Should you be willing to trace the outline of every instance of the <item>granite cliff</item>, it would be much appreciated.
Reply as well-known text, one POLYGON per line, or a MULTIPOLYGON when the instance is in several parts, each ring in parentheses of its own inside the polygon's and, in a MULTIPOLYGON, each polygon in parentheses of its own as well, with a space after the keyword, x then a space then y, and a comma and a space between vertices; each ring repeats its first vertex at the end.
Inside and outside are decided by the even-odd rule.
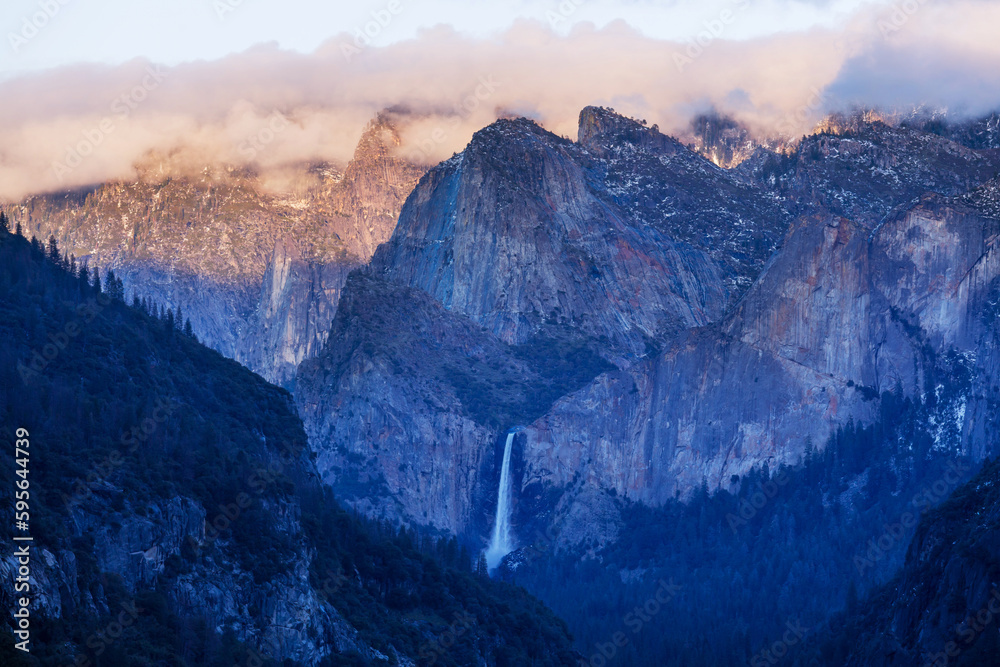
MULTIPOLYGON (((995 181, 982 184, 997 164, 996 154, 872 122, 854 133, 867 137, 866 151, 901 151, 919 164, 894 176, 944 191, 911 200, 882 183, 846 208, 721 169, 667 136, 602 108, 582 111, 579 143, 560 139, 525 120, 502 120, 478 133, 465 151, 428 172, 408 199, 395 232, 364 271, 381 281, 372 291, 416 289, 439 303, 437 320, 448 325, 449 355, 475 348, 494 367, 516 368, 498 341, 516 348, 558 324, 574 332, 579 344, 617 365, 573 393, 547 398, 543 416, 497 411, 510 419, 481 420, 456 441, 445 422, 462 413, 462 399, 444 401, 419 428, 407 422, 413 396, 449 396, 428 389, 426 367, 394 375, 376 370, 377 387, 362 387, 378 364, 356 345, 345 351, 352 327, 372 327, 363 317, 343 322, 315 364, 301 368, 296 396, 317 452, 338 452, 332 481, 353 476, 349 455, 376 442, 392 442, 372 480, 396 480, 371 495, 389 497, 422 486, 390 469, 402 455, 425 477, 462 479, 462 493, 417 494, 392 512, 450 530, 482 532, 482 511, 474 511, 495 485, 504 430, 518 425, 514 475, 523 527, 575 515, 579 538, 596 515, 614 534, 614 497, 656 505, 705 485, 714 490, 764 464, 797 463, 810 445, 821 448, 839 426, 875 419, 883 391, 898 391, 923 403, 942 447, 985 456, 982 435, 996 420, 996 355, 990 322, 997 300, 995 181), (369 415, 362 430, 338 431, 339 407, 363 401, 369 415), (464 462, 438 455, 456 442, 464 462), (390 430, 375 416, 396 414, 390 430), (330 363, 351 353, 353 365, 330 363), (489 333, 489 347, 474 341, 489 333)), ((859 191, 872 177, 838 166, 847 148, 808 158, 814 142, 859 140, 821 135, 805 141, 798 154, 845 190, 859 191)), ((425 296, 394 301, 396 309, 425 313, 425 296)))
MULTIPOLYGON (((465 151, 426 173, 404 206, 394 236, 376 252, 369 266, 346 287, 331 336, 318 358, 299 367, 295 395, 325 478, 340 491, 379 511, 461 533, 484 533, 489 521, 505 431, 540 417, 556 399, 591 380, 611 362, 624 370, 643 360, 681 332, 715 323, 761 268, 790 220, 775 198, 744 183, 659 132, 602 108, 583 110, 579 144, 561 139, 525 119, 502 120, 476 134, 465 151), (736 245, 751 247, 736 258, 728 251, 736 245), (366 308, 381 312, 379 317, 364 314, 366 308)), ((518 480, 527 462, 517 453, 518 480)))
POLYGON ((296 364, 319 348, 325 339, 343 281, 351 269, 367 262, 377 246, 391 235, 402 203, 423 170, 394 156, 399 139, 391 120, 381 114, 368 125, 350 162, 342 172, 327 166, 300 166, 286 193, 276 193, 251 170, 213 166, 195 175, 178 176, 170 165, 170 156, 152 156, 139 168, 137 180, 104 184, 75 192, 36 196, 6 209, 13 224, 21 224, 26 236, 55 237, 62 249, 102 271, 113 269, 124 282, 127 294, 139 293, 169 308, 180 307, 201 341, 278 383, 290 381, 296 364))

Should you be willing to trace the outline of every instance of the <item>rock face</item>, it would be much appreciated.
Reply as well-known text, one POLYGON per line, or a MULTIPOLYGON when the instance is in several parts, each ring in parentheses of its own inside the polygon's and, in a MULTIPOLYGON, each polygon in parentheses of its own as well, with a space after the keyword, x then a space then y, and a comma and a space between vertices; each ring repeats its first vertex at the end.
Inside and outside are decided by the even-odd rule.
MULTIPOLYGON (((874 227, 897 206, 911 203, 926 192, 955 196, 981 185, 995 176, 1000 166, 1000 154, 995 150, 977 150, 940 136, 911 128, 891 126, 877 120, 853 117, 829 119, 820 132, 805 138, 794 152, 784 155, 762 150, 735 170, 774 189, 790 201, 793 212, 802 213, 819 206, 867 227, 874 227)), ((991 136, 985 129, 972 126, 967 131, 973 145, 990 146, 991 136)))
MULTIPOLYGON (((33 559, 37 613, 49 623, 72 622, 78 618, 109 616, 118 617, 123 610, 134 609, 138 615, 149 613, 140 591, 155 589, 157 580, 177 564, 179 555, 193 543, 206 543, 206 513, 202 506, 188 498, 179 498, 146 507, 146 516, 123 518, 103 503, 89 503, 73 511, 72 520, 83 534, 93 539, 93 553, 84 566, 74 550, 41 548, 33 559), (94 571, 116 578, 116 584, 138 598, 112 609, 112 597, 100 589, 87 588, 94 571)), ((265 583, 256 581, 253 573, 243 571, 231 553, 224 553, 188 569, 172 582, 169 603, 185 619, 202 619, 210 628, 227 627, 255 652, 304 665, 317 665, 326 655, 354 651, 374 658, 379 653, 359 639, 356 631, 309 583, 310 555, 299 552, 286 570, 265 583), (262 615, 247 613, 251 609, 262 615)), ((302 528, 293 520, 298 508, 286 506, 264 507, 288 521, 288 534, 302 537, 302 528)), ((0 578, 10 582, 14 559, 7 557, 0 561, 0 578)))
POLYGON ((745 292, 785 234, 791 219, 779 198, 769 191, 742 181, 735 172, 724 170, 674 139, 605 108, 587 107, 580 114, 579 144, 591 154, 600 158, 599 169, 603 188, 637 226, 643 229, 654 228, 672 240, 690 245, 706 253, 718 267, 733 302, 745 292))
POLYGON ((326 347, 319 356, 303 363, 297 375, 296 396, 299 410, 318 455, 316 461, 322 478, 337 491, 338 496, 373 514, 425 524, 454 533, 487 526, 491 513, 506 429, 541 416, 555 398, 582 385, 609 366, 571 337, 535 339, 523 346, 509 346, 469 318, 449 311, 424 292, 389 282, 360 271, 349 276, 326 347))
POLYGON ((312 443, 319 443, 317 463, 321 476, 348 502, 358 503, 370 513, 398 519, 411 519, 445 530, 457 530, 467 523, 488 448, 483 446, 497 435, 497 426, 477 423, 459 399, 450 375, 464 371, 466 355, 484 360, 504 357, 504 344, 469 320, 452 314, 422 293, 377 281, 358 272, 349 279, 331 331, 330 342, 319 358, 304 363, 298 374, 296 397, 312 443))
MULTIPOLYGON (((484 532, 492 515, 504 431, 540 417, 556 398, 583 385, 605 368, 597 354, 625 369, 681 331, 718 320, 739 284, 759 271, 787 218, 771 197, 754 190, 655 130, 602 109, 586 109, 581 116, 581 143, 559 139, 526 119, 502 120, 477 133, 465 151, 426 174, 405 204, 392 239, 378 249, 369 267, 346 285, 331 334, 320 357, 302 365, 296 379, 296 397, 323 474, 338 492, 370 510, 458 532, 484 532), (724 238, 725 245, 750 237, 759 248, 736 261, 712 240, 724 238), (732 229, 712 239, 696 238, 696 224, 712 228, 725 218, 732 229), (685 222, 671 229, 671 204, 681 208, 685 222), (721 211, 713 190, 733 203, 734 211, 721 211), (652 163, 657 166, 644 181, 631 178, 652 163)), ((525 464, 518 446, 515 466, 518 477, 525 464)))
POLYGON ((864 279, 865 237, 847 220, 818 217, 800 222, 735 312, 718 325, 689 332, 662 354, 622 372, 602 376, 589 389, 560 401, 548 415, 525 430, 528 471, 524 484, 567 486, 575 476, 583 472, 595 486, 649 504, 661 504, 677 495, 686 496, 705 480, 713 489, 767 460, 793 462, 809 440, 822 445, 832 425, 850 417, 863 418, 871 408, 865 401, 848 399, 858 394, 859 370, 841 357, 845 348, 860 348, 864 343, 850 327, 838 328, 859 307, 867 315, 864 279))
POLYGON ((649 339, 709 322, 720 316, 728 297, 719 269, 704 252, 675 241, 651 227, 642 227, 608 195, 602 179, 605 166, 578 145, 552 135, 526 119, 502 120, 477 133, 464 153, 436 167, 422 180, 404 207, 396 234, 373 258, 372 270, 389 280, 424 290, 453 311, 463 313, 509 343, 522 344, 546 323, 571 323, 588 336, 605 341, 608 357, 620 361, 642 356, 649 339))
POLYGON ((238 172, 207 172, 194 179, 145 179, 130 183, 112 183, 79 193, 34 197, 8 211, 12 220, 23 226, 25 236, 35 235, 43 240, 54 234, 61 249, 102 270, 113 268, 125 281, 129 295, 134 290, 174 309, 179 304, 187 313, 198 336, 228 356, 234 355, 241 324, 251 315, 257 298, 257 287, 271 251, 276 227, 280 224, 280 212, 274 211, 267 197, 258 192, 250 175, 238 172))
POLYGON ((394 156, 393 151, 400 139, 386 117, 380 116, 368 127, 342 177, 335 181, 326 180, 299 213, 299 221, 277 241, 261 283, 260 299, 238 344, 235 358, 277 384, 290 384, 299 363, 317 353, 325 342, 346 277, 351 270, 368 262, 378 245, 386 241, 394 229, 402 204, 423 170, 394 156))
POLYGON ((262 280, 260 301, 235 354, 236 359, 250 368, 255 369, 272 382, 286 386, 293 380, 296 368, 302 361, 315 355, 325 343, 347 275, 357 264, 351 261, 318 262, 307 258, 299 244, 291 240, 279 239, 262 280))
MULTIPOLYGON (((448 332, 430 355, 459 358, 473 349, 494 368, 510 365, 513 355, 454 319, 470 320, 507 345, 519 346, 557 323, 568 326, 618 367, 558 401, 533 423, 501 420, 484 429, 458 425, 463 400, 444 402, 429 419, 417 398, 451 397, 424 361, 401 381, 355 342, 385 329, 363 317, 340 320, 319 362, 300 375, 298 398, 313 445, 327 459, 332 483, 352 477, 391 480, 371 497, 404 498, 391 513, 459 531, 479 525, 471 506, 494 493, 499 443, 506 428, 524 426, 514 445, 516 496, 533 499, 519 507, 522 526, 541 516, 577 517, 567 534, 584 534, 585 517, 607 516, 607 493, 655 506, 706 484, 713 490, 763 464, 796 463, 810 445, 821 449, 835 429, 851 420, 865 424, 878 414, 881 391, 898 391, 926 402, 942 447, 983 451, 982 435, 996 419, 996 356, 990 323, 995 306, 996 181, 960 197, 927 196, 884 216, 901 198, 886 185, 839 163, 900 150, 917 162, 885 177, 957 193, 981 179, 996 156, 935 137, 874 123, 847 134, 812 138, 831 150, 814 159, 807 144, 798 152, 803 174, 832 192, 855 191, 838 210, 856 213, 861 222, 830 212, 836 200, 808 198, 801 178, 768 192, 743 173, 726 172, 661 133, 602 108, 583 110, 578 144, 557 138, 525 120, 502 120, 476 134, 466 151, 430 171, 409 197, 392 238, 376 252, 368 271, 382 282, 377 294, 394 285, 420 290, 394 300, 393 309, 427 325, 411 335, 423 340, 436 317, 448 332), (390 469, 400 456, 434 482, 434 488, 390 469), (393 449, 357 464, 346 455, 388 440, 393 449), (367 415, 348 430, 336 423, 347 415, 367 415), (791 225, 781 198, 803 213, 791 225), (444 307, 432 316, 426 299, 423 292, 444 307), (443 491, 447 475, 462 481, 443 491)), ((530 412, 507 411, 513 420, 530 412)))
MULTIPOLYGON (((850 419, 866 423, 876 413, 880 391, 896 390, 920 400, 934 394, 932 409, 940 445, 982 457, 997 419, 995 312, 999 282, 997 221, 986 207, 969 207, 969 198, 948 199, 934 194, 888 220, 872 234, 843 218, 819 215, 798 222, 751 290, 720 323, 684 335, 665 353, 626 370, 600 376, 591 387, 559 401, 550 413, 525 430, 525 494, 535 486, 566 488, 581 474, 597 487, 652 505, 692 491, 705 480, 710 489, 725 488, 730 477, 762 464, 796 463, 810 443, 820 448, 835 428, 850 419)), ((973 198, 989 200, 998 183, 992 181, 973 198)))
POLYGON ((7 210, 13 224, 20 223, 26 236, 34 235, 44 240, 55 234, 61 249, 102 270, 113 269, 125 282, 127 294, 138 293, 170 308, 181 307, 200 340, 276 382, 290 381, 296 363, 318 349, 325 339, 343 281, 351 269, 367 262, 377 246, 392 234, 402 203, 423 170, 393 156, 399 139, 390 121, 381 115, 368 126, 345 172, 303 167, 291 195, 272 195, 251 172, 211 167, 195 177, 173 178, 161 176, 157 166, 145 166, 136 182, 107 184, 81 192, 34 197, 7 210))

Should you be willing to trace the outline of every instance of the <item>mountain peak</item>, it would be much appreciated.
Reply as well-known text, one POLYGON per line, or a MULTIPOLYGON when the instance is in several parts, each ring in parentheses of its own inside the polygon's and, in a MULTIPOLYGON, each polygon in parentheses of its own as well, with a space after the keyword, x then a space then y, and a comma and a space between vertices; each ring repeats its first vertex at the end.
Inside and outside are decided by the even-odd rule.
POLYGON ((613 108, 594 106, 586 106, 579 115, 578 143, 588 150, 603 153, 613 146, 628 144, 647 150, 659 153, 671 154, 686 149, 680 142, 660 132, 657 125, 647 128, 645 120, 636 120, 617 113, 613 108))
POLYGON ((475 133, 467 148, 473 152, 490 151, 488 152, 502 151, 506 147, 522 145, 526 142, 563 143, 569 144, 570 142, 546 130, 533 120, 523 117, 501 118, 475 133))
POLYGON ((387 113, 381 111, 368 123, 357 145, 353 156, 352 163, 364 163, 387 157, 394 148, 399 146, 400 139, 396 125, 387 113))

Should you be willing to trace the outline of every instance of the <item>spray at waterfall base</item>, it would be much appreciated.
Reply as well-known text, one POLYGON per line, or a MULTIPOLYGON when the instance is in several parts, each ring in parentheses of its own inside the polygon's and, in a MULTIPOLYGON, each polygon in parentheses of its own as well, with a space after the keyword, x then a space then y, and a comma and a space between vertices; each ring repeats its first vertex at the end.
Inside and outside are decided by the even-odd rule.
POLYGON ((500 566, 506 556, 517 551, 517 563, 514 568, 526 565, 540 556, 554 550, 560 530, 554 525, 547 526, 544 533, 536 529, 534 542, 524 547, 517 548, 511 523, 512 513, 513 480, 511 478, 511 460, 514 441, 517 431, 512 429, 507 435, 505 444, 498 490, 496 515, 489 545, 484 551, 488 570, 492 573, 500 566))

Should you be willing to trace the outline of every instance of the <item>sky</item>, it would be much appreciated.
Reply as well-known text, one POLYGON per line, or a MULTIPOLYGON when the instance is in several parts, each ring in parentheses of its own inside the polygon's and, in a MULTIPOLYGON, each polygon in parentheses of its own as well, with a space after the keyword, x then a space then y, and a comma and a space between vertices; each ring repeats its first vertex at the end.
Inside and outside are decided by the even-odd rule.
POLYGON ((525 115, 556 133, 575 138, 578 113, 587 104, 601 104, 683 135, 692 115, 712 108, 732 115, 761 133, 801 135, 829 112, 863 106, 906 111, 918 107, 972 115, 1000 108, 1000 42, 994 35, 1000 20, 1000 3, 983 0, 515 0, 386 0, 350 2, 303 0, 4 0, 0 19, 0 198, 7 199, 135 176, 137 165, 156 163, 183 171, 213 163, 248 164, 273 173, 303 161, 346 162, 366 125, 379 111, 390 110, 403 135, 402 155, 431 165, 461 149, 475 131, 503 115, 525 115))
POLYGON ((552 0, 364 0, 358 1, 284 0, 5 0, 0 16, 7 44, 0 66, 3 75, 87 61, 115 64, 139 57, 170 65, 193 60, 214 60, 267 41, 303 53, 311 52, 335 35, 356 33, 374 20, 379 30, 369 30, 374 45, 381 46, 416 37, 421 30, 447 24, 466 36, 485 38, 501 33, 519 19, 546 22, 564 34, 580 23, 591 23, 600 28, 621 20, 647 37, 680 42, 693 38, 726 9, 740 13, 740 20, 726 26, 726 39, 744 39, 817 26, 836 26, 864 6, 888 4, 881 0, 836 0, 792 2, 785 0, 552 0), (12 33, 26 38, 24 43, 11 38, 12 33))

